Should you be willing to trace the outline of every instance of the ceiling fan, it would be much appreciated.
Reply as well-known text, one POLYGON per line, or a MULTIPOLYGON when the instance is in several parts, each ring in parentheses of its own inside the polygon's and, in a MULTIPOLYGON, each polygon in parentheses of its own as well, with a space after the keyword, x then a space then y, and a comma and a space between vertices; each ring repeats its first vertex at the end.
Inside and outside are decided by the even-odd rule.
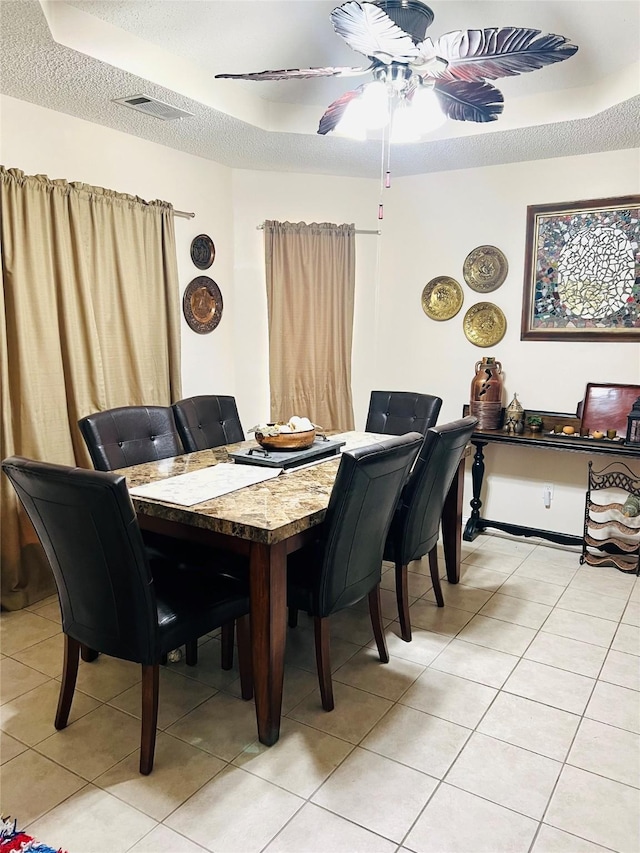
POLYGON ((434 40, 424 36, 434 17, 432 9, 419 0, 374 0, 367 2, 349 1, 331 11, 330 19, 336 32, 353 49, 368 57, 370 64, 365 67, 333 67, 278 70, 239 74, 217 74, 216 78, 268 81, 309 78, 362 76, 371 73, 374 81, 347 92, 331 104, 321 118, 317 132, 323 135, 335 130, 351 104, 371 97, 375 90, 384 93, 381 101, 378 97, 378 119, 372 119, 369 128, 380 127, 389 122, 392 112, 405 113, 427 93, 436 102, 442 117, 460 121, 488 122, 496 120, 503 110, 503 94, 487 81, 531 71, 569 58, 579 49, 563 36, 543 33, 535 28, 505 27, 452 31, 434 40))

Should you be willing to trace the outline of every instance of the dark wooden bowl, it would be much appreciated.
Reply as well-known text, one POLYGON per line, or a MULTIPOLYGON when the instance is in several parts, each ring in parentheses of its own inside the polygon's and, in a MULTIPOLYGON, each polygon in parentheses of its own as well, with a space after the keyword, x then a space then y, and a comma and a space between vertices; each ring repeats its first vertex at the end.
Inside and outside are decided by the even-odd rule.
POLYGON ((259 444, 267 450, 278 451, 296 451, 310 448, 316 438, 316 430, 315 429, 299 432, 285 433, 269 436, 256 432, 255 437, 259 444))

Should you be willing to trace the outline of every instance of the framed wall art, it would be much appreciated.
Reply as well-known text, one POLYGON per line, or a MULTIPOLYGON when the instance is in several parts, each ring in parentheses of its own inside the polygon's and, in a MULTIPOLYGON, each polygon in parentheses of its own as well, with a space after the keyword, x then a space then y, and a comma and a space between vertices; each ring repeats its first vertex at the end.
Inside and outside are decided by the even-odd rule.
POLYGON ((526 243, 521 340, 640 341, 640 195, 624 197, 530 206, 527 210, 526 243))

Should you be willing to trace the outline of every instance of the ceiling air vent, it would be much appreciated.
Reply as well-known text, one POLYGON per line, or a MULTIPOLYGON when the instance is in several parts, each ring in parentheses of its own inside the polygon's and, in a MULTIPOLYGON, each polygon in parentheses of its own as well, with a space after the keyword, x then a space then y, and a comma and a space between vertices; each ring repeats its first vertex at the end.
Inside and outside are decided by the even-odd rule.
POLYGON ((175 107, 156 99, 155 99, 142 94, 129 97, 113 99, 113 102, 126 106, 154 117, 163 121, 169 121, 189 116, 193 116, 193 114, 175 107))

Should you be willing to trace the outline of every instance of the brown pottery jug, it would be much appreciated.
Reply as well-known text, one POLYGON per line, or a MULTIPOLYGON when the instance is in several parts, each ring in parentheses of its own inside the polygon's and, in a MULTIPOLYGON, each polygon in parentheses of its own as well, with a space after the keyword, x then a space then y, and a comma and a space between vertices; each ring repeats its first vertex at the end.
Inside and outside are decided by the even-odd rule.
POLYGON ((471 385, 470 402, 470 413, 478 418, 478 429, 499 429, 502 411, 503 380, 501 363, 492 357, 484 357, 482 361, 478 361, 475 366, 476 373, 471 385))

